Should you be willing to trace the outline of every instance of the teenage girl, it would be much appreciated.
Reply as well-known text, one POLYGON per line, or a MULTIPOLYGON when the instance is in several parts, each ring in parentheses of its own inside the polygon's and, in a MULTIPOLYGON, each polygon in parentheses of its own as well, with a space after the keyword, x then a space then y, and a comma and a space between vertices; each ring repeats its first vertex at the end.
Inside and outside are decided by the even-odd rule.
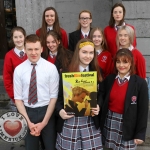
POLYGON ((65 49, 62 45, 61 39, 60 35, 56 32, 52 30, 47 33, 46 42, 46 48, 44 52, 42 53, 42 57, 49 61, 50 62, 56 65, 56 66, 58 70, 58 72, 61 72, 61 70, 67 70, 68 66, 71 61, 72 56, 72 52, 69 50, 65 49))
POLYGON ((134 32, 133 28, 132 28, 129 26, 125 26, 121 27, 118 31, 116 41, 117 39, 117 45, 118 49, 125 48, 127 48, 132 52, 134 59, 136 74, 145 79, 146 77, 146 65, 145 60, 143 56, 139 50, 135 48, 132 44, 134 39, 134 32))
POLYGON ((102 29, 98 27, 95 28, 93 28, 90 33, 90 37, 92 40, 94 44, 95 50, 96 48, 97 57, 99 65, 102 70, 103 74, 103 77, 106 78, 106 76, 110 74, 111 71, 112 59, 110 52, 107 49, 106 41, 103 33, 102 29))
POLYGON ((4 62, 3 75, 4 86, 6 90, 7 93, 11 99, 10 105, 11 103, 11 109, 15 111, 16 109, 15 104, 14 106, 15 101, 14 100, 13 83, 13 76, 14 70, 16 67, 27 59, 27 57, 24 51, 24 42, 26 35, 26 34, 25 30, 21 27, 17 26, 18 27, 14 27, 11 32, 11 44, 13 44, 14 48, 9 51, 5 56, 4 62))
POLYGON ((48 7, 44 10, 42 20, 42 27, 36 31, 36 33, 40 38, 41 36, 42 41, 42 45, 43 45, 45 51, 46 43, 46 36, 48 31, 53 30, 58 33, 61 38, 62 43, 65 48, 68 48, 68 40, 66 31, 60 27, 58 15, 56 10, 54 10, 56 9, 52 7, 48 7))
MULTIPOLYGON (((61 149, 74 149, 72 150, 81 149, 97 149, 102 150, 101 133, 100 129, 99 128, 99 118, 98 113, 99 115, 100 108, 99 97, 98 100, 97 107, 91 109, 93 116, 87 116, 77 117, 73 115, 68 115, 64 109, 63 89, 62 84, 62 79, 60 79, 59 92, 58 96, 58 100, 56 104, 56 113, 58 117, 57 124, 57 136, 56 149, 60 150, 61 149)), ((97 59, 96 52, 94 48, 94 45, 90 39, 83 39, 78 42, 78 43, 71 62, 69 66, 69 68, 68 72, 82 72, 86 70, 87 71, 97 71, 97 77, 99 85, 100 86, 101 86, 102 76, 99 67, 97 63, 97 59)), ((84 98, 82 96, 82 102, 84 98)))
MULTIPOLYGON (((134 29, 134 27, 130 25, 125 23, 124 19, 125 15, 125 8, 122 3, 117 3, 112 7, 111 12, 111 14, 109 22, 109 26, 105 27, 104 32, 108 47, 108 49, 110 52, 113 58, 117 51, 116 40, 116 38, 117 32, 120 27, 125 25, 130 26, 134 29)), ((134 34, 133 46, 136 47, 136 37, 134 34)))
POLYGON ((85 38, 89 38, 91 27, 92 20, 92 16, 91 12, 87 10, 84 10, 80 12, 79 15, 79 23, 76 31, 75 31, 71 33, 69 33, 69 48, 72 52, 73 50, 74 52, 76 45, 80 39, 85 38))
POLYGON ((100 124, 102 132, 103 138, 104 146, 113 150, 118 150, 122 149, 129 150, 135 150, 138 144, 142 144, 145 139, 147 125, 148 111, 148 90, 146 81, 140 77, 134 74, 134 60, 133 55, 131 51, 125 48, 118 50, 116 55, 114 59, 115 67, 115 74, 112 74, 107 77, 104 82, 104 86, 105 94, 103 106, 101 108, 101 117, 100 124))

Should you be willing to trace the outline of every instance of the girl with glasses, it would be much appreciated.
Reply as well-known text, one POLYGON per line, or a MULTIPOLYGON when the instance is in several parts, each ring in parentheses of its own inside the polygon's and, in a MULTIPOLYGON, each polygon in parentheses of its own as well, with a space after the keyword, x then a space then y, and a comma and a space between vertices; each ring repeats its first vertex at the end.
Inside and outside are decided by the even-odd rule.
POLYGON ((92 17, 92 16, 91 12, 87 10, 84 10, 80 12, 79 15, 79 23, 76 31, 75 31, 71 33, 69 33, 69 48, 72 52, 73 50, 74 52, 76 45, 80 39, 87 38, 89 38, 89 34, 91 29, 92 17))

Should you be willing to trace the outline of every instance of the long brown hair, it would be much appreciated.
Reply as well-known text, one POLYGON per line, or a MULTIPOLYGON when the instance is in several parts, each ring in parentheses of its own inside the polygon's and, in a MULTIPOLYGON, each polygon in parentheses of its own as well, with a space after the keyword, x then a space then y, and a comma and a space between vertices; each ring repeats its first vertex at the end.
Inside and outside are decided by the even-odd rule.
MULTIPOLYGON (((48 36, 52 36, 57 44, 58 40, 60 43, 58 46, 56 60, 56 62, 60 62, 58 63, 62 65, 62 69, 64 70, 68 70, 67 69, 72 57, 72 52, 66 49, 62 46, 61 38, 59 34, 56 32, 52 30, 48 32, 46 37, 46 41, 48 36)), ((43 51, 42 56, 43 58, 47 60, 49 55, 49 51, 50 51, 46 45, 46 49, 43 51)))
POLYGON ((57 32, 60 36, 61 38, 61 32, 60 28, 61 30, 58 17, 58 14, 55 8, 53 7, 48 7, 44 10, 42 18, 42 26, 40 30, 40 38, 42 39, 42 43, 43 47, 46 47, 46 41, 45 41, 47 33, 47 24, 45 20, 45 15, 46 11, 53 10, 55 13, 55 21, 53 25, 53 30, 57 32))
POLYGON ((118 25, 121 26, 123 24, 126 11, 124 5, 121 3, 117 3, 112 7, 111 12, 111 14, 109 22, 109 26, 112 27, 114 27, 115 23, 114 17, 113 16, 113 12, 116 7, 121 7, 123 10, 123 17, 121 21, 120 21, 118 25))
POLYGON ((103 30, 101 28, 97 27, 93 28, 90 32, 90 39, 93 40, 93 35, 96 30, 97 30, 101 33, 102 37, 102 41, 101 46, 103 51, 104 51, 108 50, 106 41, 103 30))
MULTIPOLYGON (((74 54, 72 58, 71 62, 69 66, 69 72, 79 72, 79 66, 80 62, 79 55, 80 48, 79 47, 80 44, 86 42, 92 42, 93 44, 92 40, 85 38, 83 39, 82 39, 77 43, 76 48, 74 52, 74 54)), ((91 61, 89 65, 93 70, 91 71, 97 71, 97 75, 98 81, 102 81, 102 76, 100 72, 100 69, 98 65, 96 53, 95 47, 94 49, 94 57, 92 61, 91 61)))
MULTIPOLYGON (((90 19, 92 19, 92 13, 88 10, 82 10, 79 14, 79 18, 78 18, 80 21, 80 15, 83 13, 88 13, 90 15, 90 19)), ((78 23, 77 30, 81 29, 81 25, 82 24, 78 23)), ((91 24, 90 25, 91 27, 91 24)))
POLYGON ((119 49, 116 54, 114 60, 114 73, 117 74, 118 74, 118 69, 117 71, 116 64, 117 60, 121 59, 125 62, 130 62, 131 64, 130 70, 129 73, 131 75, 135 74, 135 67, 134 60, 132 52, 128 49, 126 48, 122 48, 124 49, 119 49))

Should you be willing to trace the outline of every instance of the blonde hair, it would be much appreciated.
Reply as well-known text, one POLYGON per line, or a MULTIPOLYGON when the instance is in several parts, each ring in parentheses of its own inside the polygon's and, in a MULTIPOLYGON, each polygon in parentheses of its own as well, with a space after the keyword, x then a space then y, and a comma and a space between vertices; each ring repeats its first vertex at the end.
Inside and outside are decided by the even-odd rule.
POLYGON ((101 33, 102 37, 102 43, 101 44, 102 50, 105 50, 103 51, 107 50, 107 45, 105 37, 103 30, 99 27, 97 27, 93 28, 90 32, 90 38, 93 42, 93 35, 95 31, 99 31, 101 33))
POLYGON ((72 94, 73 98, 75 95, 79 95, 83 93, 84 93, 89 96, 90 92, 83 88, 78 86, 77 86, 73 88, 72 90, 72 94))
POLYGON ((119 39, 119 35, 122 30, 125 30, 127 33, 129 37, 130 46, 133 42, 135 34, 133 28, 129 26, 125 25, 127 26, 124 26, 120 27, 117 33, 116 40, 117 48, 118 50, 120 46, 119 39))

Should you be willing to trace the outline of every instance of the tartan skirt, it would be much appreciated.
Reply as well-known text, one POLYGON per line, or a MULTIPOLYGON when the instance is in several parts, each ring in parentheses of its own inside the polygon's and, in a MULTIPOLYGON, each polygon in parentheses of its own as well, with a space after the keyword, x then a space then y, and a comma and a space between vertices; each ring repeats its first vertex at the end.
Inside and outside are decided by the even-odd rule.
POLYGON ((73 117, 69 119, 65 120, 63 128, 61 133, 57 133, 56 149, 59 150, 103 150, 101 137, 101 133, 100 129, 97 130, 94 124, 92 117, 85 116, 83 117, 73 117))
POLYGON ((124 141, 122 137, 122 133, 123 133, 122 129, 123 123, 123 115, 121 114, 116 113, 109 110, 108 111, 107 116, 105 121, 104 128, 102 134, 102 139, 105 147, 110 148, 112 148, 114 150, 135 150, 137 146, 136 145, 134 142, 134 139, 129 141, 124 141))

